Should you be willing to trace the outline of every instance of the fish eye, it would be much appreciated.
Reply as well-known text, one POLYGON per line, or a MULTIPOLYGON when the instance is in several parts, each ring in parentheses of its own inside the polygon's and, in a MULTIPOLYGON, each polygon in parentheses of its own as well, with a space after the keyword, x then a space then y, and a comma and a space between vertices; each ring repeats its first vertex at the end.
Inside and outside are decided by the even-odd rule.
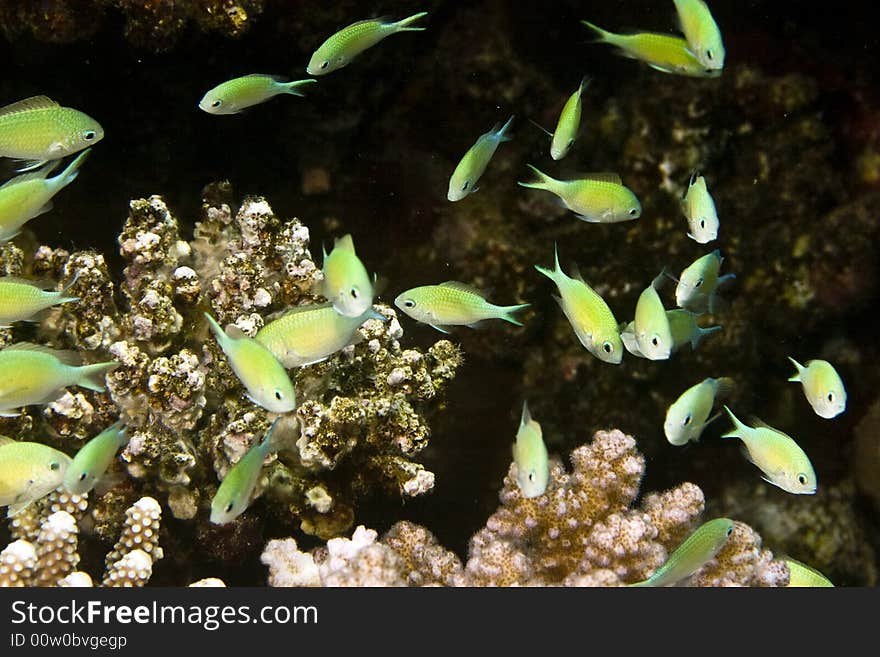
POLYGON ((413 308, 416 306, 416 302, 411 299, 407 299, 403 301, 403 305, 408 308, 413 308))
POLYGON ((734 527, 732 526, 730 526, 727 531, 725 535, 730 536, 733 532, 734 527))
POLYGON ((695 288, 699 288, 703 283, 703 278, 699 278, 695 283, 694 286, 695 288))
POLYGON ((283 398, 282 392, 278 390, 274 390, 276 391, 274 392, 276 400, 281 401, 283 398))
POLYGON ((711 50, 707 50, 706 53, 707 58, 711 61, 713 58, 713 54, 711 50))
POLYGON ((807 483, 807 478, 805 474, 801 473, 797 475, 797 479, 799 484, 804 485, 807 483))
POLYGON ((533 472, 529 472, 528 475, 528 479, 530 482, 534 482, 535 480, 535 473, 533 472))
POLYGON ((349 292, 352 298, 354 299, 358 299, 359 295, 359 291, 356 287, 352 287, 349 292))
POLYGON ((467 191, 468 188, 470 184, 470 182, 466 180, 462 187, 462 191, 467 191))
POLYGON ((631 208, 629 211, 629 215, 632 216, 636 216, 638 212, 639 211, 635 208, 631 208))
POLYGON ((222 100, 220 99, 215 99, 211 104, 212 109, 213 108, 218 108, 222 105, 222 100))
POLYGON ((684 420, 683 424, 686 426, 690 424, 692 420, 692 418, 691 414, 688 414, 684 419, 684 420))
POLYGON ((233 509, 234 504, 231 501, 225 508, 225 513, 230 513, 233 509))
POLYGON ((60 464, 57 462, 51 462, 49 465, 50 470, 55 471, 56 471, 60 468, 60 464))
POLYGON ((660 342, 659 338, 660 337, 655 334, 651 339, 651 343, 654 347, 658 347, 660 342))
POLYGON ((83 131, 82 136, 85 141, 89 141, 93 140, 96 136, 96 132, 93 130, 87 130, 83 131))
POLYGON ((701 229, 705 229, 705 223, 706 225, 705 219, 702 219, 701 217, 700 223, 700 227, 701 229))
POLYGON ((607 341, 603 343, 602 347, 605 353, 609 354, 613 352, 613 347, 611 343, 607 341))
POLYGON ((79 477, 79 481, 85 481, 87 477, 87 473, 83 472, 79 477))
POLYGON ((329 65, 329 61, 325 61, 321 63, 320 67, 322 70, 327 69, 327 68, 329 65))
POLYGON ((833 403, 834 399, 834 395, 833 392, 829 392, 827 396, 827 399, 829 403, 833 403))

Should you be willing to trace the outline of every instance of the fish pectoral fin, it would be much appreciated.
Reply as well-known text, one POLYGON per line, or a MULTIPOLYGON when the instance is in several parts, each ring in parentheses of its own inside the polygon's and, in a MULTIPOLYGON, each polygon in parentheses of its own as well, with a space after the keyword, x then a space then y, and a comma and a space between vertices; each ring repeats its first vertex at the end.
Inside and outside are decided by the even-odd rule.
POLYGON ((651 63, 647 64, 652 68, 658 71, 671 74, 676 72, 675 70, 670 68, 664 67, 662 67, 656 64, 649 64, 651 63))
MULTIPOLYGON (((26 509, 32 504, 33 500, 28 499, 23 501, 17 501, 10 505, 9 505, 7 513, 7 518, 11 518, 17 515, 26 509)), ((18 500, 18 497, 15 499, 18 500)))
POLYGON ((429 324, 431 327, 445 334, 449 334, 449 331, 445 326, 436 324, 429 324))
POLYGON ((17 417, 21 415, 21 411, 19 409, 18 411, 14 410, 6 410, 0 411, 0 417, 7 417, 11 418, 13 417, 17 417))
POLYGON ((485 326, 485 320, 478 320, 478 321, 467 324, 467 326, 473 329, 480 329, 485 326))
POLYGON ((54 203, 50 200, 40 208, 37 212, 35 216, 38 216, 42 214, 46 213, 50 211, 54 208, 54 203))
POLYGON ((39 168, 46 164, 48 160, 22 160, 24 166, 17 169, 18 172, 22 172, 31 171, 39 168))
POLYGON ((591 223, 600 223, 600 220, 596 218, 581 214, 576 214, 577 218, 583 221, 591 223))

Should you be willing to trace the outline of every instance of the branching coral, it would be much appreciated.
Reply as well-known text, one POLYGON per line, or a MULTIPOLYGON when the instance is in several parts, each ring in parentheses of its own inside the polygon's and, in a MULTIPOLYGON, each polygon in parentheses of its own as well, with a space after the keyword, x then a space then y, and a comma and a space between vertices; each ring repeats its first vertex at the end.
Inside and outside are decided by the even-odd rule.
MULTIPOLYGON (((325 547, 308 552, 300 551, 293 538, 270 541, 261 559, 269 568, 270 586, 420 586, 431 585, 454 586, 620 586, 647 578, 694 528, 704 506, 703 492, 690 482, 664 492, 648 494, 638 507, 633 507, 644 471, 644 459, 636 448, 635 439, 618 431, 598 431, 591 442, 571 452, 572 473, 566 472, 558 458, 551 463, 550 483, 542 496, 523 498, 516 483, 516 464, 512 463, 500 494, 501 506, 471 539, 468 559, 464 566, 454 554, 442 547, 428 530, 408 522, 398 522, 379 540, 376 532, 359 526, 350 539, 332 538, 325 547)), ((745 524, 737 521, 734 532, 720 553, 689 580, 691 586, 785 586, 789 579, 787 566, 761 547, 761 538, 745 524)))

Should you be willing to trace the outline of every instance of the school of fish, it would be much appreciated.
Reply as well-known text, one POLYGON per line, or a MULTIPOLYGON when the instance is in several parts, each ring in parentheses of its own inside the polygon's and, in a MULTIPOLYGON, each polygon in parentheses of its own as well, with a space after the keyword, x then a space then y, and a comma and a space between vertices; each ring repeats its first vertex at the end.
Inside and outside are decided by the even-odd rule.
MULTIPOLYGON (((245 398, 277 416, 265 434, 231 468, 212 499, 210 522, 224 525, 244 512, 252 501, 265 459, 281 447, 279 425, 297 409, 297 394, 289 370, 318 363, 360 340, 364 322, 389 320, 374 308, 375 280, 356 253, 352 235, 338 237, 330 253, 324 252, 322 294, 327 302, 285 309, 251 337, 233 324, 222 328, 210 314, 203 315, 210 331, 245 390, 245 398)), ((675 277, 663 270, 642 292, 628 322, 619 322, 608 304, 574 267, 572 277, 564 273, 555 247, 553 269, 534 266, 558 288, 556 299, 577 340, 590 355, 605 363, 620 365, 625 354, 657 361, 669 360, 685 344, 695 350, 706 336, 721 331, 723 326, 699 326, 698 319, 723 305, 717 289, 736 276, 719 274, 723 260, 719 248, 700 257, 675 277), (666 309, 660 292, 666 277, 676 281, 675 307, 666 309)), ((0 156, 22 161, 21 174, 0 185, 0 242, 14 238, 26 222, 52 209, 52 199, 75 180, 92 147, 104 137, 103 127, 88 115, 41 95, 0 107, 0 156), (78 153, 59 174, 49 177, 65 157, 78 153)), ((84 445, 73 458, 48 446, 0 437, 0 502, 12 516, 59 486, 79 495, 108 480, 117 452, 128 443, 127 421, 122 417, 84 445)), ((683 36, 646 32, 618 34, 582 20, 599 40, 661 72, 699 78, 721 76, 726 54, 719 28, 704 0, 673 0, 683 36)), ((0 416, 16 416, 22 407, 50 403, 72 385, 103 392, 103 376, 119 365, 114 361, 83 364, 80 355, 22 341, 0 349, 0 416)), ((409 318, 448 334, 456 326, 474 327, 494 318, 522 327, 518 314, 531 304, 497 305, 467 282, 450 281, 413 287, 398 294, 393 304, 409 318)), ((551 193, 582 222, 612 224, 637 220, 644 212, 637 196, 614 172, 591 173, 575 179, 558 179, 529 164, 534 179, 519 186, 551 193)), ((792 437, 755 419, 749 427, 724 405, 733 427, 721 436, 741 439, 745 457, 761 471, 765 481, 793 494, 814 494, 819 483, 809 458, 792 437)), ((428 29, 415 23, 428 15, 421 12, 397 21, 370 19, 358 21, 329 36, 312 54, 305 72, 319 77, 349 66, 358 55, 394 34, 428 29)), ((234 115, 281 95, 303 96, 302 87, 319 82, 314 78, 290 80, 278 75, 253 73, 229 79, 204 93, 197 107, 211 115, 234 115)), ((698 441, 705 428, 722 413, 711 414, 718 400, 728 396, 736 383, 727 377, 708 377, 684 391, 668 408, 663 432, 672 446, 698 441)), ((734 520, 721 517, 703 524, 647 579, 631 586, 669 586, 685 580, 716 555, 734 530, 734 520)), ((61 291, 42 281, 0 276, 0 327, 33 320, 55 305, 80 301, 67 292, 78 274, 61 291)), ((513 448, 517 483, 524 498, 544 496, 549 483, 549 456, 541 428, 524 401, 513 448)), ((446 196, 449 202, 464 202, 480 189, 479 184, 500 144, 512 140, 513 115, 474 140, 450 174, 446 196)), ((846 389, 833 364, 818 358, 801 363, 790 357, 796 371, 788 381, 800 383, 808 403, 820 418, 831 419, 846 411, 846 389)), ((721 223, 704 175, 694 170, 680 203, 689 238, 702 245, 718 239, 721 223)), ((549 155, 555 162, 567 156, 580 136, 585 94, 592 78, 585 76, 563 106, 553 133, 542 128, 551 139, 549 155)), ((790 558, 791 586, 832 586, 824 575, 790 558)))

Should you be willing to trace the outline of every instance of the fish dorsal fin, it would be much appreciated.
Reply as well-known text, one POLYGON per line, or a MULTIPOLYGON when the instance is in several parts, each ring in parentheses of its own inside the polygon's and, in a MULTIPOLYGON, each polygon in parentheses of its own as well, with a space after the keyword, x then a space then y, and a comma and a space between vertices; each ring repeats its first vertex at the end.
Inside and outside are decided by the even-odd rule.
POLYGON ((58 350, 45 346, 28 342, 18 342, 4 348, 2 351, 24 351, 49 355, 54 357, 64 364, 72 366, 78 366, 82 365, 82 360, 80 356, 77 352, 69 350, 58 350))
POLYGON ((579 269, 578 265, 575 263, 570 266, 570 278, 574 279, 583 283, 588 284, 583 277, 579 269))
POLYGON ((54 160, 39 169, 25 173, 10 179, 3 183, 0 189, 4 189, 16 185, 32 180, 43 180, 57 167, 61 160, 54 160))
POLYGON ((336 239, 334 245, 334 249, 339 249, 349 251, 352 253, 355 253, 355 249, 352 237, 350 233, 336 239))
POLYGON ((59 104, 46 96, 40 95, 27 98, 8 105, 4 107, 0 108, 0 117, 26 111, 55 107, 59 107, 59 104))
POLYGON ((753 415, 748 418, 754 429, 765 429, 775 433, 783 436, 795 442, 793 438, 784 432, 777 428, 771 426, 764 421, 758 417, 753 415))
POLYGON ((440 284, 441 286, 457 290, 463 292, 477 295, 478 296, 483 297, 483 292, 480 290, 468 284, 457 281, 447 281, 440 284))
POLYGON ((13 439, 9 437, 2 435, 0 435, 0 447, 16 442, 18 442, 13 439))
POLYGON ((325 302, 318 304, 308 304, 296 306, 271 313, 271 314, 265 317, 265 324, 268 324, 273 321, 292 315, 326 308, 333 306, 332 302, 325 302))
POLYGON ((51 281, 45 280, 32 280, 21 277, 13 276, 2 276, 0 279, 0 284, 4 283, 25 285, 38 288, 45 291, 51 291, 55 284, 51 281))
POLYGON ((592 181, 610 183, 620 185, 622 185, 622 180, 618 174, 613 172, 593 172, 589 173, 583 174, 583 178, 592 181))
POLYGON ((282 75, 253 73, 241 77, 248 78, 262 78, 260 79, 269 78, 274 81, 282 83, 290 81, 290 79, 282 75))
POLYGON ((238 340, 249 337, 243 330, 234 324, 229 323, 224 329, 224 331, 228 337, 234 340, 238 340))

